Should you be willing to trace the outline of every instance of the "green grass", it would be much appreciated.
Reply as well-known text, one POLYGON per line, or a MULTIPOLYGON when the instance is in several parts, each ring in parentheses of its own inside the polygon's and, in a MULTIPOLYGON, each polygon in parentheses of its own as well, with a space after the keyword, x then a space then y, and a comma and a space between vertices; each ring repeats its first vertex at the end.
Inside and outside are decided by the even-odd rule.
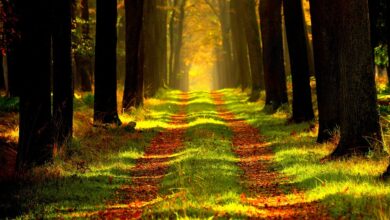
POLYGON ((190 101, 187 110, 189 115, 188 120, 189 126, 186 133, 186 140, 184 149, 178 154, 172 162, 169 173, 164 179, 162 183, 161 194, 166 196, 152 208, 145 212, 144 217, 177 218, 179 219, 194 218, 206 219, 214 216, 225 217, 243 218, 251 208, 242 204, 240 200, 240 196, 243 191, 240 185, 240 177, 241 171, 236 165, 238 159, 232 152, 232 145, 231 140, 232 133, 225 123, 218 116, 215 107, 209 93, 203 92, 195 92, 190 94, 190 101))
POLYGON ((387 159, 382 157, 357 157, 347 160, 332 161, 321 163, 320 159, 328 155, 335 147, 331 144, 315 144, 316 132, 309 131, 309 123, 295 124, 286 124, 289 113, 282 111, 278 112, 272 115, 265 114, 262 110, 264 104, 261 100, 257 103, 246 103, 241 100, 245 100, 246 95, 235 90, 224 90, 225 98, 230 110, 246 120, 251 124, 259 129, 261 133, 272 146, 275 153, 275 169, 284 175, 289 177, 290 182, 305 192, 306 198, 310 201, 319 201, 326 206, 332 217, 338 218, 343 217, 355 219, 390 219, 390 188, 389 184, 378 180, 378 176, 384 171, 387 165, 387 159))
MULTIPOLYGON (((76 98, 75 127, 75 140, 71 148, 61 151, 53 163, 35 169, 14 185, 9 186, 9 203, 0 205, 13 209, 13 216, 20 218, 76 218, 100 210, 104 210, 108 201, 115 202, 115 191, 123 184, 132 184, 128 171, 141 156, 153 137, 159 132, 172 127, 169 123, 172 115, 178 112, 180 103, 177 91, 160 91, 156 98, 148 99, 144 108, 135 109, 130 113, 121 114, 120 118, 125 124, 133 121, 137 122, 137 133, 130 133, 122 128, 111 127, 104 129, 91 126, 93 96, 87 94, 76 98), (15 194, 15 187, 20 189, 15 194)), ((223 90, 227 107, 239 118, 244 119, 253 126, 258 128, 275 153, 273 169, 288 177, 288 184, 304 192, 305 201, 318 201, 326 207, 332 217, 352 219, 390 219, 390 185, 377 179, 387 166, 387 159, 376 155, 369 157, 354 157, 348 160, 334 161, 321 163, 320 159, 328 155, 334 147, 330 144, 315 144, 316 132, 309 129, 309 123, 295 124, 285 124, 290 113, 285 109, 272 114, 267 114, 262 110, 264 103, 260 101, 256 103, 246 103, 247 94, 234 90, 223 90)), ((208 92, 190 92, 187 110, 187 127, 183 148, 171 157, 169 172, 164 178, 160 190, 160 197, 153 201, 153 206, 147 208, 143 214, 144 218, 210 219, 214 217, 240 219, 256 216, 261 216, 262 210, 241 202, 241 194, 248 194, 240 181, 241 170, 236 164, 239 160, 232 151, 232 132, 224 121, 218 117, 216 108, 208 92)), ((294 193, 289 189, 285 189, 286 196, 294 198, 294 193)), ((5 193, 8 189, 0 186, 5 193)), ((387 129, 385 135, 389 135, 387 129)))
POLYGON ((171 91, 164 91, 158 98, 147 100, 145 108, 138 109, 130 114, 120 114, 121 119, 126 122, 139 119, 136 133, 130 133, 121 127, 94 128, 88 122, 93 113, 88 100, 92 98, 87 94, 83 97, 79 97, 79 102, 76 107, 75 120, 75 136, 72 146, 68 149, 64 149, 53 162, 42 167, 36 168, 24 176, 24 180, 20 181, 18 186, 19 190, 15 193, 15 188, 10 189, 12 193, 12 198, 9 207, 2 207, 20 218, 34 219, 39 218, 56 218, 61 217, 70 218, 80 216, 100 210, 104 210, 107 202, 115 202, 115 192, 122 184, 131 184, 128 170, 134 166, 136 159, 142 156, 145 148, 156 134, 164 129, 163 123, 168 123, 170 116, 179 110, 177 92, 171 91))

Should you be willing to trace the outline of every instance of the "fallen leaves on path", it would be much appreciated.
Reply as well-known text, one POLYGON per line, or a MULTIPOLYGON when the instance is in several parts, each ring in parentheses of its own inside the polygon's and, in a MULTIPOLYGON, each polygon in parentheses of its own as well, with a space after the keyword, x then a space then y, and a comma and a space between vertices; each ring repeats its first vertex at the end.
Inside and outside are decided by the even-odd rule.
POLYGON ((169 162, 172 158, 171 155, 178 151, 183 145, 185 129, 186 119, 186 104, 188 100, 188 95, 184 92, 181 96, 182 104, 178 113, 172 116, 170 123, 174 128, 161 132, 152 140, 150 146, 146 148, 143 157, 137 159, 134 167, 129 170, 129 174, 132 180, 130 185, 123 185, 116 193, 117 196, 116 201, 109 202, 107 209, 99 212, 94 217, 102 219, 137 219, 141 218, 145 207, 153 204, 159 200, 158 192, 160 183, 167 173, 169 166, 169 162), (124 205, 115 205, 117 204, 126 204, 124 205))
POLYGON ((273 152, 271 148, 260 135, 258 130, 247 123, 242 119, 237 119, 234 114, 227 109, 223 100, 223 94, 215 92, 212 96, 217 107, 219 117, 225 120, 233 132, 233 141, 234 151, 240 159, 238 166, 243 170, 242 180, 243 184, 248 191, 250 195, 241 194, 241 201, 262 210, 258 216, 251 216, 255 218, 280 219, 329 219, 325 209, 316 201, 307 201, 302 191, 298 191, 294 186, 288 183, 288 179, 272 169, 273 161, 273 152), (293 192, 288 195, 284 193, 286 191, 293 192))

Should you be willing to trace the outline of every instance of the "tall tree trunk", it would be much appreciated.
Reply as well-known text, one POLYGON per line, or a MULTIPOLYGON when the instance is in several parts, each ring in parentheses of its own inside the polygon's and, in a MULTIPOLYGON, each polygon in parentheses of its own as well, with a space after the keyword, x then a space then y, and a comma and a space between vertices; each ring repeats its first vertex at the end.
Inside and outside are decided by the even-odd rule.
POLYGON ((20 34, 21 38, 20 57, 22 59, 17 60, 20 68, 20 112, 19 143, 17 157, 17 168, 19 171, 26 168, 30 168, 33 165, 39 165, 44 163, 50 159, 52 155, 52 138, 50 124, 51 126, 51 94, 50 87, 51 57, 50 50, 51 52, 50 21, 49 17, 50 13, 50 0, 39 0, 35 1, 19 1, 17 6, 20 10, 20 34), (35 49, 39 46, 39 50, 35 49))
POLYGON ((368 14, 368 2, 364 0, 345 0, 338 3, 338 7, 333 9, 338 11, 340 28, 339 31, 343 32, 338 35, 340 41, 338 53, 340 54, 340 101, 341 112, 340 116, 341 120, 341 138, 339 144, 331 156, 335 157, 349 155, 356 153, 367 153, 370 149, 375 148, 382 149, 383 145, 381 130, 379 122, 379 114, 377 108, 377 101, 372 51, 370 37, 370 26, 368 14))
POLYGON ((117 98, 116 91, 117 87, 116 72, 116 55, 117 33, 116 25, 117 19, 117 0, 97 0, 96 43, 95 52, 96 50, 95 61, 95 88, 94 111, 94 121, 99 123, 110 123, 121 124, 117 111, 117 98))
MULTIPOLYGON (((7 71, 5 71, 5 75, 7 88, 7 96, 16 97, 20 95, 21 86, 19 82, 21 78, 21 67, 19 61, 22 55, 20 41, 18 37, 14 37, 8 43, 6 53, 7 71)), ((17 30, 20 30, 20 19, 16 19, 21 15, 20 7, 19 9, 17 6, 18 1, 3 1, 3 6, 16 20, 11 19, 4 22, 4 29, 10 32, 17 30)))
POLYGON ((139 66, 140 53, 141 45, 141 36, 143 20, 143 16, 144 0, 125 0, 126 27, 126 74, 124 87, 123 104, 122 108, 128 110, 132 107, 137 107, 143 103, 136 100, 140 100, 137 96, 143 96, 144 93, 138 94, 138 82, 139 74, 143 74, 143 66, 139 66))
POLYGON ((157 23, 157 1, 145 1, 144 12, 144 20, 145 20, 143 29, 144 33, 145 47, 144 73, 145 96, 150 97, 154 96, 158 88, 158 81, 160 81, 160 75, 158 71, 158 63, 159 65, 158 56, 158 43, 157 45, 158 38, 157 27, 156 29, 157 23))
POLYGON ((3 55, 1 51, 0 53, 0 90, 4 89, 5 87, 4 74, 3 59, 3 55))
POLYGON ((53 60, 53 118, 55 133, 54 140, 59 147, 65 144, 70 144, 72 136, 73 116, 73 84, 72 65, 71 42, 71 0, 65 0, 63 1, 55 1, 52 6, 52 38, 53 60))
POLYGON ((235 62, 238 66, 238 75, 242 90, 246 89, 249 85, 250 79, 250 75, 248 55, 248 50, 245 32, 242 31, 239 18, 240 15, 238 13, 239 11, 237 7, 237 1, 241 0, 231 0, 230 3, 231 13, 230 18, 232 29, 232 41, 236 62, 235 62))
POLYGON ((260 97, 260 91, 264 89, 264 79, 261 48, 260 39, 259 27, 257 22, 256 9, 256 5, 254 0, 247 0, 245 1, 236 1, 235 3, 239 4, 238 8, 240 9, 241 25, 245 28, 246 35, 248 44, 249 56, 251 71, 252 91, 249 100, 253 102, 258 100, 260 97))
POLYGON ((226 0, 220 0, 218 1, 219 9, 219 18, 221 26, 222 42, 222 61, 224 66, 225 72, 222 73, 225 79, 225 83, 224 87, 235 87, 236 85, 236 80, 235 80, 237 73, 233 73, 233 64, 231 42, 230 32, 229 11, 230 9, 229 4, 227 4, 226 0))
POLYGON ((320 1, 314 0, 310 0, 310 6, 312 22, 313 46, 316 74, 316 83, 319 119, 319 128, 317 142, 322 143, 331 140, 332 134, 340 124, 339 115, 339 76, 340 74, 338 53, 337 52, 339 45, 337 34, 338 30, 338 19, 339 13, 336 9, 339 1, 335 0, 320 1), (329 11, 334 11, 335 14, 329 16, 329 11))
POLYGON ((311 93, 310 80, 310 76, 307 39, 302 2, 301 0, 284 0, 283 4, 285 19, 285 23, 290 57, 293 91, 293 110, 292 121, 298 123, 313 120, 314 116, 311 93))
POLYGON ((158 49, 157 47, 158 59, 158 72, 160 76, 158 83, 157 81, 158 88, 162 87, 167 84, 167 63, 168 65, 167 56, 167 22, 167 1, 165 0, 159 0, 157 4, 157 13, 158 11, 157 22, 158 22, 156 25, 157 29, 158 49))
POLYGON ((168 85, 174 88, 174 79, 175 81, 174 72, 175 59, 176 43, 176 24, 178 13, 176 12, 178 12, 177 8, 179 3, 179 0, 173 0, 173 10, 170 17, 169 26, 169 43, 170 47, 169 60, 169 68, 168 85))
POLYGON ((12 42, 7 50, 7 70, 6 75, 7 73, 7 77, 8 92, 7 90, 8 96, 15 97, 19 96, 21 91, 20 90, 22 89, 18 81, 21 77, 21 75, 20 75, 22 67, 19 65, 18 60, 20 60, 23 55, 21 54, 23 50, 21 48, 19 40, 15 40, 15 42, 12 42))
POLYGON ((180 75, 181 69, 181 55, 183 36, 184 23, 185 15, 185 7, 187 0, 182 0, 180 4, 179 13, 177 21, 177 40, 173 43, 175 44, 174 49, 174 56, 173 71, 171 77, 172 82, 171 87, 177 89, 179 88, 181 79, 180 75))
POLYGON ((263 55, 264 71, 266 95, 266 105, 272 106, 273 111, 279 108, 283 104, 288 102, 287 94, 286 79, 284 67, 283 47, 282 26, 282 17, 281 13, 282 9, 282 0, 264 0, 260 1, 259 10, 261 25, 261 31, 263 43, 263 55))
MULTIPOLYGON (((390 12, 390 5, 387 1, 386 3, 387 9, 386 13, 387 17, 386 22, 386 31, 387 41, 388 53, 389 58, 390 56, 390 22, 389 24, 390 18, 389 20, 390 12)), ((388 179, 390 178, 390 162, 389 164, 387 168, 387 169, 383 175, 386 179, 388 179)), ((389 75, 390 76, 390 64, 389 63, 387 67, 387 71, 388 77, 389 75)), ((389 77, 388 78, 388 84, 390 84, 390 77, 389 77)), ((389 163, 390 161, 390 159, 389 157, 389 163)))
POLYGON ((380 0, 370 0, 368 1, 369 5, 369 9, 370 27, 371 33, 370 38, 371 36, 372 55, 375 56, 374 49, 378 46, 379 42, 380 34, 378 28, 378 22, 380 6, 380 0))

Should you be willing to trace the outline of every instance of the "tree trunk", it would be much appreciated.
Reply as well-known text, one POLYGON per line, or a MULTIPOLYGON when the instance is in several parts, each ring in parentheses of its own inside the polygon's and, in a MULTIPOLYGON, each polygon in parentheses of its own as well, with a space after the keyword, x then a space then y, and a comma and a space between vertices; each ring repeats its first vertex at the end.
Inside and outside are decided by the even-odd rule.
POLYGON ((0 54, 0 90, 5 89, 4 73, 3 60, 3 55, 1 51, 0 54))
POLYGON ((282 0, 264 0, 260 1, 259 10, 261 25, 261 31, 263 43, 263 55, 264 71, 266 95, 266 105, 271 105, 273 111, 279 108, 283 104, 288 102, 287 94, 286 79, 284 67, 283 48, 282 25, 282 18, 281 14, 282 6, 282 0))
POLYGON ((168 65, 167 56, 167 22, 167 1, 165 0, 160 0, 157 4, 157 9, 158 13, 157 22, 158 22, 156 26, 157 27, 157 31, 158 47, 157 51, 158 55, 158 65, 159 81, 157 82, 158 86, 158 88, 160 88, 167 84, 167 63, 168 65))
POLYGON ((338 3, 338 7, 333 9, 338 11, 340 28, 339 31, 343 32, 338 35, 340 41, 338 53, 340 54, 340 102, 341 112, 340 116, 341 120, 341 136, 340 143, 332 154, 331 157, 348 156, 355 153, 366 153, 371 149, 378 149, 382 150, 383 144, 382 136, 379 121, 379 114, 377 108, 377 100, 372 51, 370 37, 370 26, 368 14, 368 2, 363 0, 346 0, 338 3))
POLYGON ((71 0, 65 0, 63 1, 55 1, 52 6, 52 37, 53 59, 53 128, 55 129, 54 140, 59 147, 65 144, 69 145, 71 143, 73 120, 73 84, 72 65, 71 42, 71 0))
POLYGON ((252 90, 249 100, 253 102, 257 101, 260 97, 260 91, 264 89, 264 78, 262 60, 263 60, 262 56, 260 40, 259 27, 257 21, 255 1, 253 0, 249 0, 245 1, 236 1, 240 10, 241 24, 245 29, 248 45, 249 56, 251 72, 252 90))
POLYGON ((137 107, 143 103, 137 102, 139 100, 138 96, 143 96, 143 93, 139 94, 137 93, 139 84, 137 79, 139 78, 139 74, 143 74, 143 66, 139 66, 140 53, 141 45, 141 36, 143 20, 143 10, 144 0, 125 0, 126 26, 126 74, 124 87, 123 104, 123 109, 128 110, 132 107, 137 107))
POLYGON ((97 0, 96 42, 95 51, 96 51, 95 58, 95 88, 94 111, 94 121, 100 123, 114 123, 120 125, 121 123, 118 116, 117 109, 117 100, 116 91, 117 87, 116 72, 116 55, 117 33, 116 25, 117 19, 117 0, 97 0))
POLYGON ((314 0, 310 0, 310 6, 312 22, 313 46, 314 56, 315 60, 316 78, 317 100, 318 104, 319 128, 317 142, 322 143, 331 140, 332 136, 340 124, 339 115, 339 76, 340 74, 338 52, 339 43, 337 35, 338 29, 338 19, 339 13, 336 9, 339 1, 335 0, 320 1, 314 0), (329 15, 330 10, 336 14, 329 15))
POLYGON ((150 97, 154 96, 158 88, 158 83, 155 83, 160 80, 159 78, 160 76, 158 72, 158 46, 157 42, 158 40, 156 24, 157 20, 157 1, 156 0, 152 1, 145 1, 144 12, 144 25, 143 29, 144 33, 145 46, 144 75, 144 87, 145 85, 144 91, 146 97, 150 97))
POLYGON ((310 75, 307 39, 302 2, 301 0, 284 0, 283 4, 288 45, 290 57, 293 92, 293 110, 292 121, 298 123, 313 120, 314 116, 311 93, 310 80, 310 75))
POLYGON ((21 77, 20 75, 22 67, 19 65, 18 60, 20 60, 22 55, 22 51, 19 40, 14 41, 16 42, 12 42, 7 51, 7 69, 8 71, 6 72, 7 76, 7 82, 6 82, 8 86, 7 95, 11 97, 16 97, 20 95, 21 86, 20 86, 19 82, 18 82, 21 77))
POLYGON ((185 7, 187 0, 182 0, 180 4, 179 15, 177 21, 177 40, 173 43, 175 44, 174 49, 174 57, 173 72, 171 76, 172 82, 171 87, 175 89, 179 89, 181 79, 180 75, 181 69, 181 52, 183 37, 184 22, 185 16, 185 7))
POLYGON ((369 5, 369 14, 370 22, 371 38, 372 54, 375 58, 374 48, 378 46, 380 37, 379 35, 380 35, 378 27, 378 22, 380 6, 380 0, 370 0, 368 1, 369 5))
POLYGON ((20 112, 19 143, 17 157, 17 168, 19 171, 26 168, 29 168, 34 165, 41 165, 50 159, 52 155, 51 114, 51 93, 50 88, 51 56, 50 52, 51 50, 50 21, 49 17, 50 13, 50 1, 46 0, 39 0, 35 1, 19 1, 17 6, 20 10, 20 56, 21 59, 17 60, 20 68, 20 112))
POLYGON ((175 78, 174 73, 175 58, 176 44, 176 27, 177 13, 177 9, 179 2, 178 0, 174 0, 173 3, 172 7, 174 8, 172 12, 170 17, 169 28, 169 42, 170 46, 169 61, 169 70, 168 85, 174 88, 174 82, 175 78))
MULTIPOLYGON (((390 21, 389 17, 390 13, 390 5, 387 1, 387 7, 386 16, 387 14, 386 23, 386 34, 387 40, 388 54, 389 58, 390 56, 390 49, 389 51, 390 45, 390 25, 389 21, 390 21)), ((390 178, 390 162, 389 164, 387 168, 387 169, 383 175, 386 179, 388 179, 390 178)), ((390 64, 388 64, 387 68, 388 80, 388 84, 390 84, 390 64)), ((389 163, 390 161, 390 159, 389 157, 389 163)))
POLYGON ((241 0, 231 0, 230 5, 231 11, 230 18, 232 29, 232 41, 236 62, 238 71, 237 75, 238 75, 242 90, 246 89, 249 85, 250 79, 250 75, 248 55, 248 50, 245 32, 242 31, 240 23, 240 15, 238 14, 239 10, 237 7, 237 1, 241 0))
POLYGON ((219 17, 221 29, 222 41, 222 61, 224 66, 225 72, 222 73, 225 79, 225 83, 224 87, 229 87, 231 88, 236 86, 236 78, 235 80, 237 73, 233 73, 233 63, 230 32, 229 11, 230 9, 229 4, 227 4, 226 0, 220 0, 218 1, 219 9, 219 17))

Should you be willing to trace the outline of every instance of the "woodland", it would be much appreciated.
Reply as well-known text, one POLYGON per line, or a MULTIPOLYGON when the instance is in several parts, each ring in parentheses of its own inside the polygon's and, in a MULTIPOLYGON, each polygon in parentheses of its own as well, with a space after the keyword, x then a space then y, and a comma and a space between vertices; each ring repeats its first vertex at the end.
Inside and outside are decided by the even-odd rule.
POLYGON ((384 219, 390 219, 390 134, 389 3, 385 0, 36 0, 0 0, 0 219, 384 219))

